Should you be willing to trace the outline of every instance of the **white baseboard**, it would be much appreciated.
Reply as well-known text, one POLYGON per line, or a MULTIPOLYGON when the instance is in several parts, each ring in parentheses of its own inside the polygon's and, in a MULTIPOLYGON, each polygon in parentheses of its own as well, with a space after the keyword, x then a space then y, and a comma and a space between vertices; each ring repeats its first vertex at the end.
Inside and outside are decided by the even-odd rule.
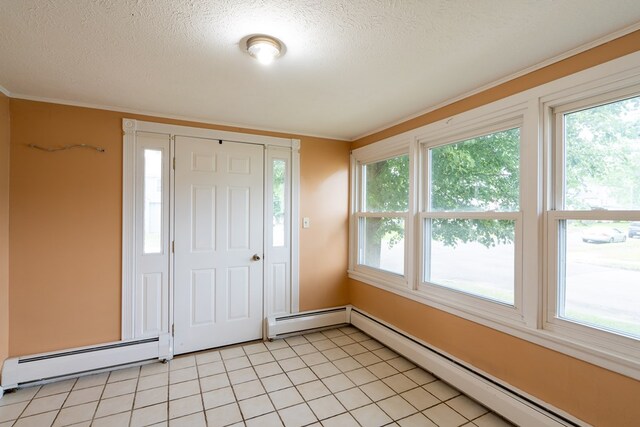
POLYGON ((159 337, 138 340, 122 341, 61 351, 12 358, 5 360, 2 372, 1 386, 5 391, 29 383, 56 379, 73 375, 79 375, 92 371, 114 369, 124 365, 157 359, 171 359, 171 338, 166 334, 159 337))
POLYGON ((567 413, 523 392, 432 346, 354 307, 350 312, 350 320, 351 324, 413 362, 460 390, 467 395, 519 426, 586 426, 588 425, 567 413))
POLYGON ((267 337, 270 339, 294 333, 298 333, 314 329, 324 328, 349 323, 351 306, 345 306, 329 309, 317 310, 285 315, 272 316, 267 319, 267 337))

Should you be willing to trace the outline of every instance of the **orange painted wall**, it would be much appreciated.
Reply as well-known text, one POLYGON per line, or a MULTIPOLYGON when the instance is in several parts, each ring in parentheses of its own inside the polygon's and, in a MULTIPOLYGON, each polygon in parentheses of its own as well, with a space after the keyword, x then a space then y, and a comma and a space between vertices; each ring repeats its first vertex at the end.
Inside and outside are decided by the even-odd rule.
POLYGON ((10 355, 16 356, 117 340, 120 336, 121 264, 121 225, 122 145, 121 118, 128 117, 150 121, 297 138, 301 138, 301 213, 316 220, 312 227, 301 232, 301 265, 300 290, 301 309, 346 304, 348 294, 346 278, 347 258, 346 254, 348 205, 348 142, 279 134, 140 116, 124 113, 13 99, 11 106, 10 291, 10 355), (106 147, 106 154, 82 150, 47 153, 27 147, 31 143, 47 146, 84 143, 106 147), (327 244, 327 233, 339 243, 337 250, 327 244), (319 269, 317 260, 327 260, 327 268, 319 269))
POLYGON ((0 93, 0 369, 9 352, 9 169, 10 125, 10 101, 4 94, 0 93))
MULTIPOLYGON (((357 281, 352 280, 349 287, 351 304, 366 311, 451 354, 593 425, 614 427, 637 426, 640 418, 640 382, 627 377, 463 319, 357 281)), ((625 55, 640 50, 640 30, 628 35, 436 110, 353 142, 352 148, 364 146, 374 142, 472 109, 625 55)))

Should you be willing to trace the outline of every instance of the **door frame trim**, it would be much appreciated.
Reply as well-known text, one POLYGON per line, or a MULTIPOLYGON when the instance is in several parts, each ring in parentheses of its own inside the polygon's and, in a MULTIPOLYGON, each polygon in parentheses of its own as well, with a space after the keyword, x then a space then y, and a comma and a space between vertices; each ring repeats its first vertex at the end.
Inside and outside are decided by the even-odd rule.
MULTIPOLYGON (((136 273, 135 258, 135 240, 136 224, 135 209, 136 193, 135 189, 136 167, 136 136, 138 132, 144 132, 168 135, 171 139, 171 159, 175 154, 175 136, 181 136, 263 145, 266 153, 269 147, 287 148, 291 150, 291 179, 290 183, 291 211, 290 229, 291 265, 291 290, 290 310, 293 314, 299 311, 299 239, 300 159, 299 154, 300 140, 252 134, 143 121, 126 118, 122 120, 123 139, 122 204, 122 283, 121 340, 135 339, 135 277, 136 273)), ((166 332, 161 330, 161 334, 171 334, 173 325, 174 259, 173 252, 168 248, 170 257, 169 262, 169 287, 168 291, 169 319, 166 332)), ((170 165, 170 194, 169 245, 175 239, 173 222, 175 183, 174 169, 170 165)), ((265 208, 270 199, 265 190, 264 200, 265 208)), ((265 288, 266 283, 263 279, 263 303, 266 296, 265 288)), ((266 304, 264 304, 263 319, 267 318, 266 304)), ((174 354, 173 341, 169 353, 174 354)), ((266 227, 263 232, 266 237, 266 227)), ((265 243, 265 252, 268 250, 265 243)), ((267 265, 263 265, 266 271, 267 265)))

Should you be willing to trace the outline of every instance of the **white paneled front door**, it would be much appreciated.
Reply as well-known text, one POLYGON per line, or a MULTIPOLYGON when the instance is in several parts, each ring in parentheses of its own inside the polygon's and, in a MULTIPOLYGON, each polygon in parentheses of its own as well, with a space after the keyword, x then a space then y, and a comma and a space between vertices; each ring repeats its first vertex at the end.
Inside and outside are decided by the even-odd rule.
POLYGON ((174 353, 178 354, 261 338, 263 321, 263 146, 177 136, 175 142, 175 212, 174 353))

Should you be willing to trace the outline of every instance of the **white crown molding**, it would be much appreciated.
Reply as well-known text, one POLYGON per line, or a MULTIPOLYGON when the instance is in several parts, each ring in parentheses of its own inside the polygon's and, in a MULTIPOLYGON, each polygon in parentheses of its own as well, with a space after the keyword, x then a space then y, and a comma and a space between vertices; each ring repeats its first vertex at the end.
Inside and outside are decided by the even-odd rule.
POLYGON ((637 23, 580 46, 524 69, 489 83, 478 88, 442 102, 412 115, 384 125, 373 130, 351 139, 352 142, 375 134, 395 126, 432 112, 500 85, 563 60, 624 36, 640 29, 640 23, 637 23))
POLYGON ((2 93, 6 96, 8 97, 12 97, 11 92, 7 89, 1 85, 0 86, 0 93, 2 93))
POLYGON ((293 136, 320 138, 348 142, 352 140, 330 135, 309 134, 302 131, 269 128, 247 127, 249 125, 208 120, 203 118, 166 114, 150 111, 133 109, 106 105, 81 102, 55 98, 44 97, 22 94, 10 94, 11 98, 64 105, 118 112, 128 114, 142 115, 151 117, 192 122, 198 124, 205 124, 232 127, 261 132, 271 132, 285 134, 293 136))

